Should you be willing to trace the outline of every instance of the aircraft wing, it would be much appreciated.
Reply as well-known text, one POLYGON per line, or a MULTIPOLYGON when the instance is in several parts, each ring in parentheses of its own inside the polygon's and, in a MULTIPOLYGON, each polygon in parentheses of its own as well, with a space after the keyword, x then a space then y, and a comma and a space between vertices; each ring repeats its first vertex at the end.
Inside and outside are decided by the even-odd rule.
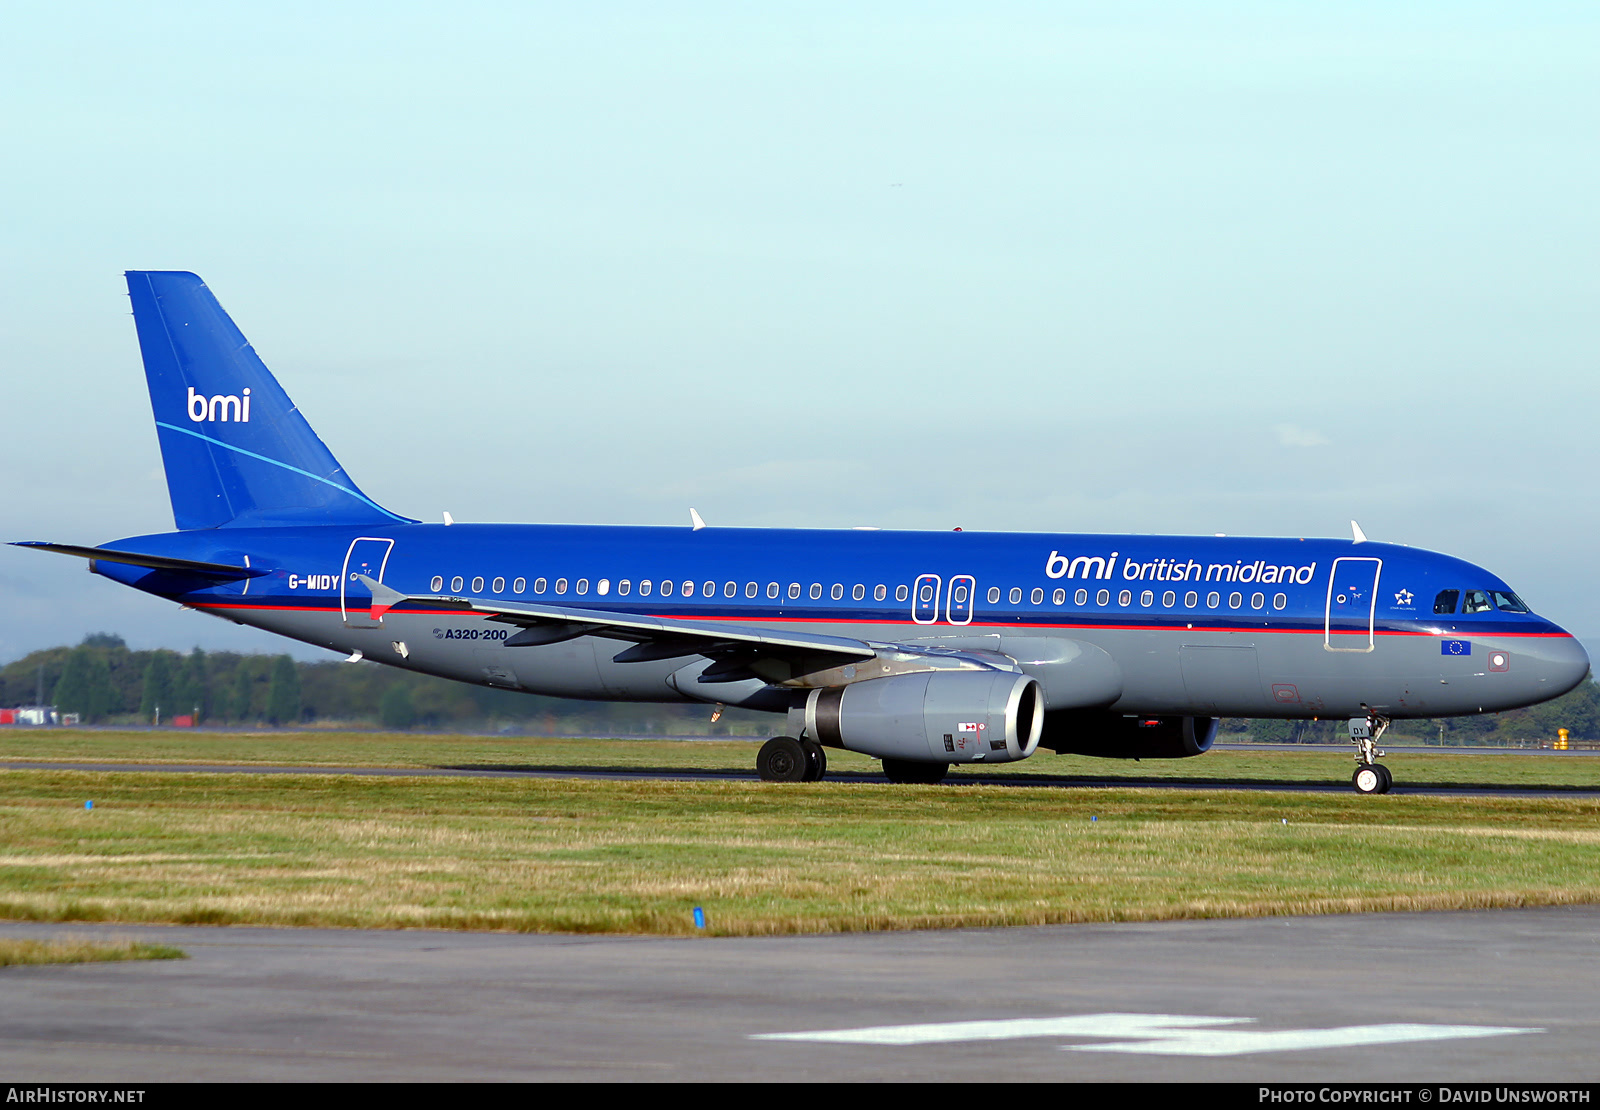
POLYGON ((378 617, 402 602, 440 610, 477 613, 493 621, 520 626, 521 631, 504 641, 506 647, 539 646, 590 635, 633 642, 613 657, 622 664, 702 655, 715 661, 700 677, 700 682, 740 681, 753 677, 779 682, 876 658, 879 652, 861 640, 740 625, 622 614, 576 607, 432 595, 403 595, 363 575, 356 576, 372 593, 372 616, 378 617))

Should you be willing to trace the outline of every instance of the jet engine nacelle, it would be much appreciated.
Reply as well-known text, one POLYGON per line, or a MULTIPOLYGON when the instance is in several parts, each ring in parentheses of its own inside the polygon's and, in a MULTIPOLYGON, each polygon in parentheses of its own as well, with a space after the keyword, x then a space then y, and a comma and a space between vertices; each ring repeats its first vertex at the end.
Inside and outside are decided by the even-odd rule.
POLYGON ((1065 711, 1046 713, 1042 745, 1059 753, 1114 758, 1184 758, 1203 754, 1211 749, 1220 723, 1216 718, 1179 717, 1128 717, 1109 714, 1065 711))
POLYGON ((1044 722, 1042 690, 1034 678, 1008 671, 964 671, 911 674, 869 680, 811 691, 805 705, 806 734, 825 746, 840 747, 874 757, 943 763, 1006 762, 1028 758, 1038 746, 1044 722))

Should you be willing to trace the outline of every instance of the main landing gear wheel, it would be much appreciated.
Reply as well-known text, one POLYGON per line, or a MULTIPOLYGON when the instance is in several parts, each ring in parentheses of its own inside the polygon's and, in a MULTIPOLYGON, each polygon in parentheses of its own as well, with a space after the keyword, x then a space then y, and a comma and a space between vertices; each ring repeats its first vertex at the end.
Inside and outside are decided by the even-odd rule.
POLYGON ((807 738, 800 741, 801 746, 806 756, 807 762, 807 772, 803 781, 819 781, 823 779, 826 773, 827 761, 825 751, 821 745, 813 740, 807 738))
POLYGON ((801 741, 788 737, 774 737, 766 742, 759 751, 757 761, 758 774, 763 781, 778 782, 799 782, 807 780, 813 764, 801 741))
POLYGON ((1361 764, 1352 775, 1352 783, 1358 792, 1364 794, 1386 794, 1393 784, 1392 774, 1383 764, 1361 764))
POLYGON ((949 764, 886 758, 882 760, 883 772, 892 784, 937 784, 943 781, 949 769, 949 764))

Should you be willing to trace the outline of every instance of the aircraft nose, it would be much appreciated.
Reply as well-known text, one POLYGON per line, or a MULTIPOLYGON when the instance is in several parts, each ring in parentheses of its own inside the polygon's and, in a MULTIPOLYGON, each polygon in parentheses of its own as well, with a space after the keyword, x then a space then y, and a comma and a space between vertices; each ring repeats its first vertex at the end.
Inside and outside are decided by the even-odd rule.
POLYGON ((1557 697, 1577 687, 1590 673, 1591 664, 1588 654, 1580 643, 1568 634, 1544 639, 1536 650, 1538 679, 1543 697, 1550 698, 1557 697))

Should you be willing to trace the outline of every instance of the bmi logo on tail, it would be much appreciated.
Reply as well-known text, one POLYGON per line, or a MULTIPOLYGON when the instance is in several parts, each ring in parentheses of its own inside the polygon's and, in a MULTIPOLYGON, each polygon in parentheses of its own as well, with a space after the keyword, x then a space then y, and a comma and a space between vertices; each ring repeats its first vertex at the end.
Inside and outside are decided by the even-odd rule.
POLYGON ((208 398, 196 392, 192 386, 188 388, 188 417, 193 422, 227 421, 231 419, 235 422, 250 422, 250 387, 244 388, 242 396, 219 395, 208 398))

